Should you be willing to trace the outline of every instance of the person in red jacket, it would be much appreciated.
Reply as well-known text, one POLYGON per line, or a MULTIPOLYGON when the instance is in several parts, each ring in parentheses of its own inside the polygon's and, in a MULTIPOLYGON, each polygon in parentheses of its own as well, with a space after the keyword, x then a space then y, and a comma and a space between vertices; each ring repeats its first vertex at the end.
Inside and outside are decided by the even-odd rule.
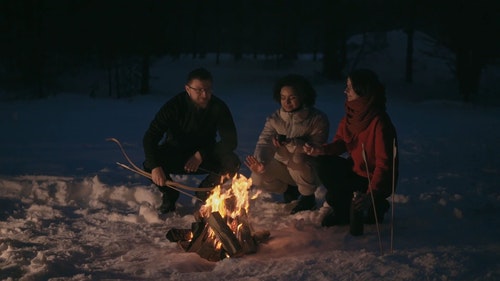
POLYGON ((392 186, 393 172, 396 180, 398 173, 398 158, 393 159, 394 147, 397 143, 397 135, 396 130, 386 110, 386 104, 385 89, 378 77, 373 71, 366 69, 358 69, 349 74, 347 80, 345 110, 345 116, 341 119, 332 142, 319 146, 307 146, 303 147, 308 155, 318 156, 317 171, 320 180, 327 190, 325 200, 331 207, 331 211, 327 213, 322 222, 322 226, 344 225, 349 223, 349 211, 353 192, 358 191, 362 194, 355 204, 356 208, 365 211, 364 223, 375 224, 375 213, 379 222, 383 222, 384 216, 390 207, 389 203, 386 198, 392 194, 392 186), (375 204, 375 212, 371 200, 371 191, 373 195, 375 204))

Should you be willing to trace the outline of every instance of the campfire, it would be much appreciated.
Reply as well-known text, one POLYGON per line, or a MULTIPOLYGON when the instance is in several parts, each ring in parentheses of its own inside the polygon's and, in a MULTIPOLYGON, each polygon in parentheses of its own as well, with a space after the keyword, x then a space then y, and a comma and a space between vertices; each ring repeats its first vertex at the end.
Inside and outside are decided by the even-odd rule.
POLYGON ((227 187, 219 185, 214 188, 211 195, 207 198, 206 202, 195 215, 195 222, 192 223, 191 229, 170 229, 165 236, 172 242, 177 242, 185 252, 195 252, 200 256, 210 261, 218 261, 228 257, 238 257, 247 254, 251 254, 256 252, 258 247, 258 243, 265 241, 270 235, 269 231, 263 231, 255 232, 249 222, 248 214, 249 202, 249 189, 253 182, 242 175, 236 175, 232 180, 231 186, 227 187))

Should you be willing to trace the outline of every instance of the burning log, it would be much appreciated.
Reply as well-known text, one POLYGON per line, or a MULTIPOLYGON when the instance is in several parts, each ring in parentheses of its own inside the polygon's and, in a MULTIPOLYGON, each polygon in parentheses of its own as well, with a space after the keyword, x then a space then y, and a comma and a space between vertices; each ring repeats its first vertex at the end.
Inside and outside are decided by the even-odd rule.
POLYGON ((257 244, 254 238, 251 234, 250 228, 247 224, 242 224, 238 226, 238 227, 236 235, 237 235, 237 239, 239 242, 242 248, 242 252, 246 254, 251 254, 256 252, 257 250, 257 244))
POLYGON ((223 252, 219 242, 216 239, 208 227, 204 227, 201 233, 194 239, 191 242, 186 250, 188 252, 193 252, 197 253, 200 257, 204 258, 210 261, 217 261, 221 260, 225 257, 225 253, 223 252))
POLYGON ((238 240, 235 235, 229 227, 225 220, 222 217, 219 212, 214 212, 208 217, 207 222, 210 227, 215 233, 217 237, 220 241, 224 249, 230 257, 242 255, 242 248, 238 240))
POLYGON ((182 249, 187 252, 195 252, 200 256, 210 261, 218 261, 225 258, 226 254, 223 250, 220 243, 206 221, 199 221, 192 224, 192 229, 182 229, 172 228, 167 232, 166 237, 170 242, 177 242, 182 249))
POLYGON ((242 245, 226 222, 218 212, 214 212, 204 221, 197 222, 192 224, 192 229, 171 229, 167 232, 166 237, 170 242, 176 242, 187 252, 195 252, 202 257, 211 261, 219 261, 227 256, 232 257, 237 257, 243 255, 243 250, 242 245))
POLYGON ((180 229, 172 228, 167 232, 166 237, 168 240, 172 242, 189 241, 193 238, 193 231, 189 229, 180 229))
POLYGON ((244 220, 238 224, 236 235, 223 217, 217 212, 213 212, 205 221, 203 218, 199 221, 192 224, 192 229, 180 229, 172 228, 167 232, 166 237, 170 242, 177 242, 182 249, 187 252, 195 252, 201 257, 211 261, 218 261, 228 257, 239 257, 245 254, 249 254, 256 253, 258 248, 258 244, 268 239, 270 235, 270 231, 263 231, 252 233, 250 225, 244 220))

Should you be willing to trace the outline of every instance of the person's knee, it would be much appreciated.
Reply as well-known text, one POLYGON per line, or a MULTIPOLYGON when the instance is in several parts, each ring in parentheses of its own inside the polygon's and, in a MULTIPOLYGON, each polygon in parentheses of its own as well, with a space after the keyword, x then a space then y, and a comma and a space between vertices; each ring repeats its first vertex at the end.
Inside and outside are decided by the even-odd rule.
POLYGON ((292 178, 298 187, 299 192, 304 196, 308 196, 314 194, 317 188, 320 184, 320 182, 316 175, 310 170, 305 170, 300 172, 294 171, 293 170, 290 174, 292 178))
POLYGON ((301 195, 306 196, 314 195, 315 192, 317 188, 317 186, 305 185, 298 185, 298 189, 301 195))
POLYGON ((288 184, 284 182, 277 180, 267 181, 263 180, 257 187, 262 190, 268 192, 273 193, 280 194, 285 192, 288 186, 288 184))
POLYGON ((260 187, 262 185, 263 181, 263 174, 253 173, 251 173, 250 177, 252 181, 252 184, 256 186, 256 187, 260 187))

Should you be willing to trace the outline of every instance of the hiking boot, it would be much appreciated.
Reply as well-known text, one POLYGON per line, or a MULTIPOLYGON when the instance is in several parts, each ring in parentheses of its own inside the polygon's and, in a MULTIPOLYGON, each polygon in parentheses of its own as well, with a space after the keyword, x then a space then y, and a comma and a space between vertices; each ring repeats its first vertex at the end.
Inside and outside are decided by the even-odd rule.
POLYGON ((316 203, 314 194, 307 196, 302 195, 299 199, 299 200, 296 206, 292 209, 291 214, 294 214, 298 212, 310 210, 314 210, 316 207, 316 203))
POLYGON ((321 225, 324 227, 328 227, 338 225, 345 225, 349 224, 349 217, 345 215, 343 216, 336 214, 334 210, 330 209, 323 219, 321 225))
POLYGON ((176 207, 175 205, 175 201, 173 201, 168 198, 164 195, 162 199, 162 203, 158 208, 158 212, 161 214, 167 214, 167 213, 175 211, 176 207))
MULTIPOLYGON (((376 200, 376 205, 377 219, 378 223, 383 223, 385 215, 389 209, 391 207, 390 206, 389 202, 385 199, 377 201, 376 200)), ((373 207, 371 204, 370 207, 367 212, 367 214, 364 220, 365 225, 366 224, 374 224, 376 223, 375 216, 373 211, 373 207)))
MULTIPOLYGON (((158 188, 162 194, 162 204, 158 207, 158 211, 160 214, 164 214, 175 211, 176 207, 175 204, 180 195, 179 191, 173 189, 165 186, 158 186, 158 188)), ((166 177, 169 178, 171 177, 166 177)))
POLYGON ((288 186, 287 190, 283 193, 284 203, 289 203, 298 199, 300 195, 300 193, 297 186, 289 185, 288 186))

